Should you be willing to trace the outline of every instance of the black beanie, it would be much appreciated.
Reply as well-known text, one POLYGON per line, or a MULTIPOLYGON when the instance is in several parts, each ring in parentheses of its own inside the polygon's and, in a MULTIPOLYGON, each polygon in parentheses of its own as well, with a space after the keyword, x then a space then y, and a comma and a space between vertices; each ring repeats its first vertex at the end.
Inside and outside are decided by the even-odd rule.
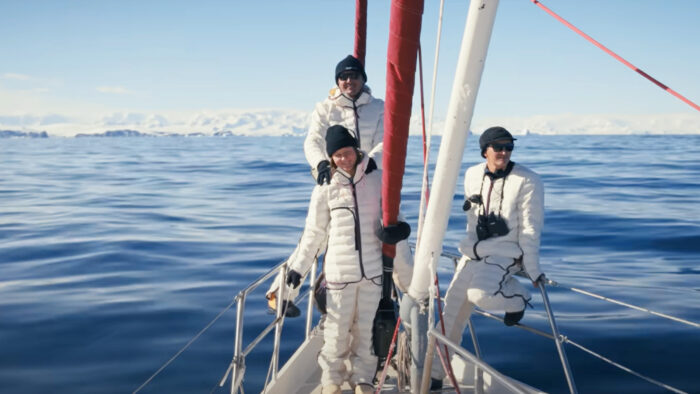
POLYGON ((335 125, 328 128, 326 134, 325 141, 326 139, 326 150, 330 158, 333 153, 342 148, 350 146, 356 148, 357 148, 357 141, 350 133, 346 128, 340 125, 335 125))
POLYGON ((346 57, 337 64, 335 71, 335 80, 336 84, 341 73, 345 71, 355 71, 360 72, 365 82, 367 81, 367 76, 365 72, 363 64, 356 58, 351 55, 349 55, 346 57))
POLYGON ((479 141, 481 150, 482 157, 485 157, 485 152, 489 144, 495 141, 505 139, 509 139, 512 141, 516 140, 509 131, 504 128, 499 126, 488 128, 488 129, 484 131, 480 137, 479 141))

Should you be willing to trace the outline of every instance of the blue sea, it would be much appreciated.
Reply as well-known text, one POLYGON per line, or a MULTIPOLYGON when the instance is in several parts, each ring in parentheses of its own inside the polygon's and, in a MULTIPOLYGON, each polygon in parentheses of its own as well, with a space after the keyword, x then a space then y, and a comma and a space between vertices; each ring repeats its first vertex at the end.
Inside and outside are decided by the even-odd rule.
MULTIPOLYGON (((134 391, 222 311, 245 286, 290 255, 301 233, 313 182, 302 153, 303 137, 167 137, 0 139, 0 393, 126 393, 134 391)), ((549 277, 564 286, 574 287, 700 323, 700 136, 530 136, 519 136, 512 159, 541 173, 546 186, 546 217, 542 243, 542 267, 549 277)), ((588 348, 645 375, 687 392, 700 393, 700 329, 550 286, 549 295, 562 334, 588 348)), ((567 392, 567 385, 552 341, 477 315, 474 320, 485 360, 505 373, 550 393, 567 392)), ((217 385, 232 359, 236 308, 229 310, 140 392, 147 393, 194 393, 229 392, 217 385)), ((580 393, 656 393, 664 390, 615 368, 571 346, 566 347, 580 393)), ((422 165, 421 140, 411 137, 401 207, 414 229, 417 223, 422 165)), ((270 322, 261 288, 246 305, 246 342, 270 322)), ((459 180, 444 248, 454 250, 464 233, 463 178, 459 180)), ((253 353, 246 361, 250 374, 245 383, 246 392, 258 392, 267 370, 268 355, 253 353)), ((522 323, 548 331, 540 297, 535 292, 533 308, 528 310, 522 323)), ((479 161, 477 137, 469 137, 462 170, 479 161)), ((286 319, 285 334, 300 334, 304 328, 301 319, 286 319)), ((443 294, 450 280, 449 263, 439 269, 443 294)), ((282 354, 287 358, 299 341, 285 344, 282 354)), ((270 349, 271 337, 260 349, 270 349)))

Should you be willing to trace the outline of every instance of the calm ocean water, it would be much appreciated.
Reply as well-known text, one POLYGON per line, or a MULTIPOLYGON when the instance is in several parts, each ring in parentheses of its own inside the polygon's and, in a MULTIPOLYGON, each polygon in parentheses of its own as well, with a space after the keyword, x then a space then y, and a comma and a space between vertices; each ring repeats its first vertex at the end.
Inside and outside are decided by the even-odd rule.
MULTIPOLYGON (((302 228, 313 183, 302 153, 302 137, 166 138, 0 139, 0 393, 131 393, 231 302, 236 293, 292 252, 302 228)), ((542 247, 542 266, 550 278, 562 283, 700 323, 700 136, 520 136, 512 159, 540 172, 545 182, 547 215, 542 247)), ((697 357, 700 352, 700 330, 554 287, 549 294, 563 335, 643 374, 689 392, 700 392, 697 357)), ((566 385, 553 342, 481 317, 474 319, 485 359, 508 374, 549 392, 566 392, 566 385)), ((144 393, 192 393, 229 392, 216 386, 231 361, 236 315, 231 309, 144 389, 144 393)), ((663 390, 567 346, 573 372, 581 393, 655 393, 663 390)), ((401 208, 414 228, 417 220, 422 158, 419 138, 411 138, 401 208)), ((247 305, 247 340, 270 321, 261 291, 247 305)), ((464 233, 465 218, 461 210, 463 179, 459 181, 445 247, 454 248, 464 233)), ((253 355, 246 360, 250 374, 245 391, 256 393, 266 372, 267 356, 253 355)), ((537 295, 523 322, 547 331, 542 305, 537 295)), ((470 137, 463 168, 479 161, 475 137, 470 137)), ((285 331, 302 331, 303 321, 288 319, 285 331)), ((449 283, 449 265, 441 269, 441 287, 449 283)), ((295 343, 284 347, 285 356, 294 351, 295 343)))

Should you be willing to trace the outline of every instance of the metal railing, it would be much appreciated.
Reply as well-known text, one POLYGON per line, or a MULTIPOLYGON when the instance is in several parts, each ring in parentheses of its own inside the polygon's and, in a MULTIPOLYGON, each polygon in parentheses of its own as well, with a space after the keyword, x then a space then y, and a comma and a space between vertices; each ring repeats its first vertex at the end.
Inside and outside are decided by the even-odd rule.
MULTIPOLYGON (((476 356, 460 346, 451 341, 440 333, 435 328, 431 328, 428 332, 429 337, 433 337, 438 342, 448 346, 456 353, 471 362, 480 370, 488 373, 499 382, 515 393, 527 394, 527 392, 513 383, 512 381, 481 360, 480 357, 476 356)), ((483 387, 477 387, 475 380, 475 390, 483 390, 483 387)))
MULTIPOLYGON (((550 304, 548 295, 544 285, 549 280, 545 278, 544 280, 540 280, 538 287, 541 293, 546 314, 552 331, 551 335, 535 330, 530 332, 546 334, 544 336, 554 340, 570 392, 576 394, 577 390, 565 350, 563 344, 567 340, 559 332, 550 304)), ((454 349, 456 353, 466 358, 475 364, 475 380, 474 384, 475 392, 479 393, 483 392, 483 383, 482 374, 484 370, 490 374, 494 374, 491 367, 485 368, 485 364, 481 361, 480 347, 470 318, 468 324, 472 341, 475 351, 475 355, 458 345, 451 342, 441 334, 433 329, 429 329, 428 336, 454 349)), ((440 257, 445 257, 451 259, 455 268, 462 256, 454 253, 443 251, 440 257)), ((517 392, 522 392, 522 389, 518 388, 508 381, 503 380, 498 373, 495 377, 508 388, 517 392)), ((489 314, 479 310, 475 308, 475 312, 485 314, 489 314)), ((524 273, 518 273, 519 276, 525 277, 524 273)), ((498 316, 490 315, 497 319, 501 320, 498 316)), ((518 322, 517 326, 522 326, 518 322)))
MULTIPOLYGON (((275 333, 273 351, 265 383, 266 390, 269 383, 277 379, 282 328, 284 320, 282 301, 286 299, 284 294, 287 288, 284 282, 287 268, 286 261, 279 264, 238 293, 233 302, 237 305, 236 328, 233 357, 231 362, 219 384, 222 388, 231 375, 231 394, 243 391, 241 386, 246 369, 245 359, 264 338, 274 329, 275 333), (243 349, 244 313, 247 296, 262 284, 267 282, 278 273, 278 287, 276 317, 243 349)), ((545 277, 538 286, 542 297, 545 310, 552 333, 547 332, 519 323, 514 326, 539 336, 554 340, 570 392, 577 393, 576 387, 563 344, 567 343, 609 364, 667 390, 678 393, 684 392, 632 370, 601 355, 579 344, 560 333, 552 311, 545 285, 573 290, 545 277)), ((481 361, 481 353, 475 330, 470 319, 468 326, 475 351, 473 354, 452 342, 433 328, 428 331, 429 337, 453 349, 455 353, 474 363, 475 371, 474 389, 477 394, 483 392, 484 387, 483 372, 487 372, 506 387, 516 392, 523 392, 523 389, 481 361)), ((313 286, 316 280, 318 265, 315 261, 310 272, 308 289, 300 294, 294 301, 296 305, 308 295, 305 320, 305 339, 309 338, 313 328, 313 286)), ((650 311, 613 300, 609 300, 617 304, 651 313, 655 315, 684 323, 698 328, 698 323, 691 322, 650 311)), ((441 256, 451 260, 456 268, 461 255, 444 250, 441 256)), ((475 307, 474 312, 487 318, 502 321, 502 318, 475 307)), ((604 296, 592 295, 596 298, 607 300, 604 296)), ((580 290, 579 294, 590 295, 580 290)), ((526 276, 520 273, 521 278, 526 276)))
MULTIPOLYGON (((276 380, 279 372, 279 354, 284 315, 283 301, 286 300, 285 293, 287 289, 285 282, 287 270, 287 261, 284 261, 257 279, 237 294, 234 300, 236 304, 236 328, 232 360, 218 385, 222 388, 231 375, 231 394, 243 391, 241 387, 246 370, 245 359, 264 338, 274 329, 273 352, 271 356, 265 386, 270 382, 276 380), (248 295, 277 274, 276 312, 275 319, 270 323, 243 349, 244 316, 245 306, 248 295)), ((309 288, 295 299, 296 303, 308 295, 308 304, 306 310, 305 339, 309 338, 311 332, 313 320, 313 285, 316 279, 317 263, 316 259, 312 265, 309 277, 309 288)))
MULTIPOLYGON (((231 393, 243 391, 241 386, 245 372, 245 359, 273 328, 281 334, 283 315, 277 313, 273 321, 243 350, 243 314, 247 297, 255 289, 278 273, 281 280, 286 276, 285 262, 281 262, 242 291, 201 330, 136 389, 133 393, 136 394, 149 384, 188 348, 232 307, 237 304, 237 319, 233 358, 218 386, 223 386, 230 375, 232 376, 231 393)), ((608 364, 666 390, 680 394, 685 392, 644 375, 614 361, 560 334, 557 330, 551 334, 518 322, 514 327, 525 330, 536 335, 556 341, 558 350, 562 348, 560 356, 565 358, 562 344, 567 343, 608 364)), ((694 328, 700 328, 700 323, 694 322, 654 311, 580 289, 564 285, 545 278, 547 286, 557 287, 660 317, 687 325, 694 328)), ((297 303, 309 294, 309 300, 306 310, 305 340, 310 338, 313 321, 313 306, 311 294, 317 275, 317 262, 312 265, 309 290, 300 294, 293 302, 297 303)), ((276 338, 273 353, 265 382, 267 388, 271 377, 277 377, 281 336, 276 338)), ((469 327, 477 359, 481 359, 480 349, 474 328, 470 320, 469 327)), ((476 364, 475 390, 478 394, 483 388, 481 368, 476 364)), ((475 307, 474 312, 487 318, 502 321, 502 318, 475 307)), ((455 268, 461 256, 455 253, 443 252, 441 256, 451 259, 455 268)), ((546 305, 550 303, 543 286, 541 286, 546 305)), ((281 295, 278 299, 277 311, 281 310, 280 302, 285 299, 281 295)), ((572 376, 566 360, 565 375, 572 376)), ((545 306, 548 314, 552 315, 551 308, 545 306)), ((286 287, 281 286, 283 293, 286 287)), ((283 280, 277 284, 283 285, 283 280)))
MULTIPOLYGON (((660 388, 679 394, 684 394, 685 392, 669 385, 644 375, 614 361, 576 342, 564 335, 560 334, 553 315, 545 285, 560 288, 625 307, 647 313, 659 317, 687 325, 696 328, 700 328, 700 323, 698 323, 661 313, 579 289, 574 287, 568 287, 545 277, 539 287, 552 333, 545 332, 518 322, 514 327, 521 329, 542 337, 554 340, 557 348, 570 391, 574 393, 576 389, 570 367, 563 347, 565 343, 569 344, 602 361, 623 371, 646 381, 660 388)), ((477 358, 481 358, 479 345, 470 319, 468 326, 477 358)), ((475 307, 474 313, 495 320, 502 321, 502 318, 475 307)), ((455 268, 462 255, 443 251, 442 256, 452 260, 455 268)), ((475 365, 476 372, 475 385, 482 384, 480 377, 481 372, 480 367, 475 365)), ((525 277, 521 272, 518 276, 525 277)), ((483 389, 477 386, 475 390, 483 389)))

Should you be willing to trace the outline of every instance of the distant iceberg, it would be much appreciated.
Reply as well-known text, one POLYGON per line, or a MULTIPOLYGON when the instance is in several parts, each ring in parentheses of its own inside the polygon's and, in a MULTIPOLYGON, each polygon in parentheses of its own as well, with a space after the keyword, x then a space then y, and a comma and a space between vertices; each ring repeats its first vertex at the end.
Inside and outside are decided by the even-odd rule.
POLYGON ((48 138, 48 133, 45 131, 38 132, 30 131, 26 131, 4 130, 0 130, 0 138, 48 138))
POLYGON ((149 136, 148 134, 142 133, 136 130, 125 129, 127 130, 111 130, 100 133, 95 133, 91 134, 81 133, 75 135, 76 138, 89 137, 142 137, 149 136))
MULTIPOLYGON (((231 109, 213 111, 209 110, 162 113, 118 112, 98 115, 89 120, 84 114, 73 117, 62 115, 26 115, 0 116, 0 138, 23 137, 39 138, 54 137, 104 137, 215 136, 219 137, 242 136, 305 136, 309 124, 311 111, 287 109, 261 109, 251 110, 231 109)), ((646 114, 624 115, 594 114, 585 115, 575 114, 537 115, 522 117, 480 117, 476 115, 471 123, 469 132, 478 135, 490 126, 501 125, 517 135, 628 134, 700 134, 700 116, 693 113, 678 113, 674 114, 646 114)), ((420 115, 415 114, 411 117, 409 134, 420 135, 424 131, 420 115)), ((436 136, 442 134, 446 123, 444 119, 438 119, 424 128, 436 136)))

